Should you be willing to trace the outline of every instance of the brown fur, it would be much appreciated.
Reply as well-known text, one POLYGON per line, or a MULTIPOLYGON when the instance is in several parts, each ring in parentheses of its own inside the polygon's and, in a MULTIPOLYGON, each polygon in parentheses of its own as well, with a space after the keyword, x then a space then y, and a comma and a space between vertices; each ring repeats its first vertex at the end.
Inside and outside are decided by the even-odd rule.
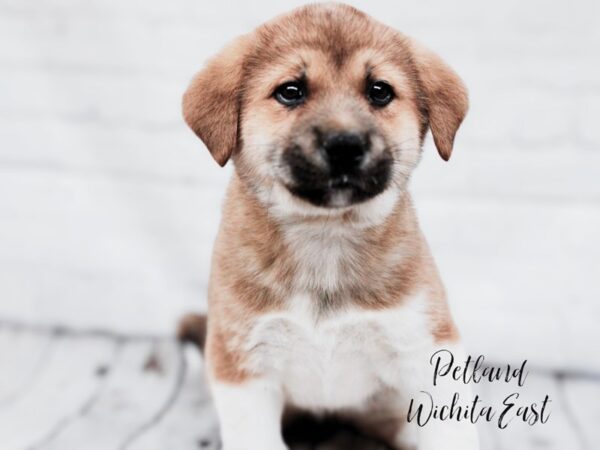
MULTIPOLYGON (((456 132, 467 110, 467 93, 458 76, 436 56, 420 48, 406 37, 348 6, 316 6, 305 7, 267 23, 222 51, 194 80, 184 96, 183 108, 186 121, 207 146, 219 164, 224 165, 231 156, 235 160, 236 170, 229 188, 223 212, 223 222, 215 245, 209 294, 209 317, 206 350, 213 376, 222 381, 238 383, 254 375, 245 367, 248 350, 243 347, 256 315, 286 307, 286 301, 296 289, 298 262, 284 239, 285 221, 272 216, 258 198, 260 190, 273 184, 263 167, 273 163, 273 152, 246 146, 257 131, 268 129, 285 144, 293 124, 309 127, 313 116, 331 120, 330 128, 344 125, 330 113, 335 102, 351 102, 352 108, 368 119, 374 114, 364 102, 362 84, 365 71, 379 70, 397 86, 399 100, 378 114, 377 123, 389 134, 403 124, 401 118, 414 118, 420 131, 419 148, 429 126, 441 157, 446 160, 450 157, 456 132), (300 75, 307 60, 313 63, 309 88, 314 99, 313 105, 292 112, 274 108, 271 92, 288 77, 300 75), (331 94, 340 84, 346 85, 345 98, 331 94), (295 52, 302 56, 290 62, 289 55, 295 52)), ((458 335, 449 314, 443 287, 425 241, 419 229, 409 194, 404 192, 391 215, 382 224, 358 230, 348 249, 361 263, 344 266, 344 278, 336 290, 325 290, 302 286, 318 301, 319 314, 331 314, 342 308, 352 306, 368 309, 383 309, 397 306, 418 289, 427 288, 430 293, 431 331, 437 341, 454 340, 458 335)), ((331 226, 336 222, 350 226, 358 219, 351 211, 326 218, 313 216, 287 217, 288 222, 323 222, 323 226, 331 226)))
POLYGON ((250 41, 248 37, 242 36, 232 43, 221 53, 207 64, 204 70, 192 81, 183 98, 183 107, 184 117, 188 125, 207 146, 215 160, 223 167, 238 144, 237 127, 239 112, 239 90, 242 80, 242 68, 240 61, 245 55, 250 41))
MULTIPOLYGON (((269 217, 264 208, 245 189, 235 174, 223 212, 229 221, 224 223, 217 240, 213 262, 213 273, 209 295, 210 300, 207 351, 213 363, 214 376, 222 381, 239 382, 252 375, 244 369, 245 352, 241 349, 250 330, 254 316, 285 307, 285 300, 291 296, 295 263, 280 233, 277 221, 269 217)), ((342 308, 352 305, 367 309, 384 309, 396 306, 423 286, 429 286, 433 301, 430 306, 432 321, 432 332, 438 341, 454 340, 457 336, 446 305, 444 291, 427 246, 418 228, 410 198, 407 193, 392 215, 380 226, 365 229, 361 238, 357 240, 356 253, 362 255, 362 263, 357 267, 348 267, 346 284, 342 289, 335 291, 316 291, 312 294, 321 300, 319 307, 323 314, 330 314, 342 308), (384 261, 393 254, 401 252, 404 256, 397 264, 387 267, 384 261)), ((341 221, 352 220, 343 215, 341 221)))
POLYGON ((451 155, 455 135, 468 110, 468 99, 467 92, 461 80, 439 57, 398 32, 370 18, 360 11, 345 5, 337 5, 335 10, 311 4, 265 24, 250 34, 239 38, 219 53, 192 82, 184 95, 183 109, 186 122, 202 140, 220 165, 224 165, 232 154, 239 146, 239 129, 244 108, 248 101, 247 94, 253 90, 247 85, 257 79, 261 71, 286 57, 290 49, 303 48, 314 48, 328 55, 339 69, 352 55, 362 49, 371 49, 379 51, 396 64, 408 77, 414 96, 415 107, 422 116, 422 127, 423 135, 429 125, 441 157, 447 161, 451 155))
POLYGON ((435 144, 441 157, 446 161, 450 159, 456 133, 468 110, 468 97, 467 92, 461 80, 437 55, 413 42, 411 45, 414 57, 418 64, 419 77, 422 88, 422 93, 427 110, 427 116, 435 144))

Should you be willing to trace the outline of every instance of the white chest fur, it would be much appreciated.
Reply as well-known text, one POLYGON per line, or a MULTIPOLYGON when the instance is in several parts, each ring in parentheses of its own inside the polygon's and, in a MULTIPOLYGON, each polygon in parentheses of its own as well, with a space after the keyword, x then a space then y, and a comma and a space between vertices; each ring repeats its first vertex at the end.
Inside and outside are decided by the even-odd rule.
POLYGON ((250 361, 254 369, 278 378, 290 403, 313 410, 325 409, 355 408, 384 388, 397 385, 397 372, 401 370, 404 356, 431 344, 431 336, 428 332, 424 298, 416 296, 395 309, 380 311, 351 310, 332 313, 330 317, 320 318, 315 316, 314 300, 304 294, 290 299, 288 309, 260 317, 254 325, 249 341, 250 361))

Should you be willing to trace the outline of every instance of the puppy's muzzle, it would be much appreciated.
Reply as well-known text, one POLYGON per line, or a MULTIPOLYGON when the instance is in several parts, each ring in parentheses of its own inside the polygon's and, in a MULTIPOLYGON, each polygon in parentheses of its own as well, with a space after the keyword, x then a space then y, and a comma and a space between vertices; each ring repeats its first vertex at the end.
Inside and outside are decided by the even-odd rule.
POLYGON ((287 187, 295 195, 317 206, 328 207, 343 207, 366 201, 384 191, 389 182, 392 160, 389 151, 382 149, 374 149, 372 145, 372 137, 370 133, 359 133, 348 131, 339 131, 324 133, 319 130, 314 130, 315 136, 313 143, 314 148, 303 148, 300 144, 293 145, 284 152, 284 163, 289 169, 291 181, 287 187))

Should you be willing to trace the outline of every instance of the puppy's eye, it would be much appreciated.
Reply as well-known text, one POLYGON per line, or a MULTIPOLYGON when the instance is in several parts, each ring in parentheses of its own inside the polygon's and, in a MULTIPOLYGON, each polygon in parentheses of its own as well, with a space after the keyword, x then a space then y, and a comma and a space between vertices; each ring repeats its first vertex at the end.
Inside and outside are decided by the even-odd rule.
POLYGON ((305 91, 304 87, 301 83, 295 82, 289 82, 283 84, 276 89, 274 95, 275 99, 280 103, 286 106, 295 106, 301 103, 305 100, 305 91))
POLYGON ((392 101, 394 97, 394 93, 392 87, 387 83, 383 81, 377 81, 370 84, 368 88, 367 95, 368 99, 373 105, 382 107, 387 105, 392 101))

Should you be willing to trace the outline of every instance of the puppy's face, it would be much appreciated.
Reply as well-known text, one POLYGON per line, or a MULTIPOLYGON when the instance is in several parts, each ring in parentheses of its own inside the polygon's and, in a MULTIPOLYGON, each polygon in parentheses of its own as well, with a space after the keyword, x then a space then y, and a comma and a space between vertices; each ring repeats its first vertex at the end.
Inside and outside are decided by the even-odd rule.
POLYGON ((421 118, 415 96, 415 87, 401 65, 395 63, 385 51, 370 48, 358 49, 339 61, 325 49, 304 47, 299 42, 252 74, 247 80, 241 127, 243 146, 239 154, 239 167, 261 178, 261 186, 279 185, 299 199, 315 206, 333 208, 345 207, 371 199, 387 189, 403 183, 419 157, 421 118))
POLYGON ((417 161, 425 133, 430 126, 441 155, 447 160, 451 152, 454 135, 466 111, 466 94, 461 82, 436 56, 415 47, 407 38, 351 8, 341 5, 318 5, 303 8, 262 26, 250 35, 242 37, 210 63, 193 82, 184 98, 184 113, 189 124, 205 142, 217 161, 223 165, 232 154, 240 177, 267 203, 284 203, 307 208, 345 209, 366 202, 387 192, 400 193, 417 161))

